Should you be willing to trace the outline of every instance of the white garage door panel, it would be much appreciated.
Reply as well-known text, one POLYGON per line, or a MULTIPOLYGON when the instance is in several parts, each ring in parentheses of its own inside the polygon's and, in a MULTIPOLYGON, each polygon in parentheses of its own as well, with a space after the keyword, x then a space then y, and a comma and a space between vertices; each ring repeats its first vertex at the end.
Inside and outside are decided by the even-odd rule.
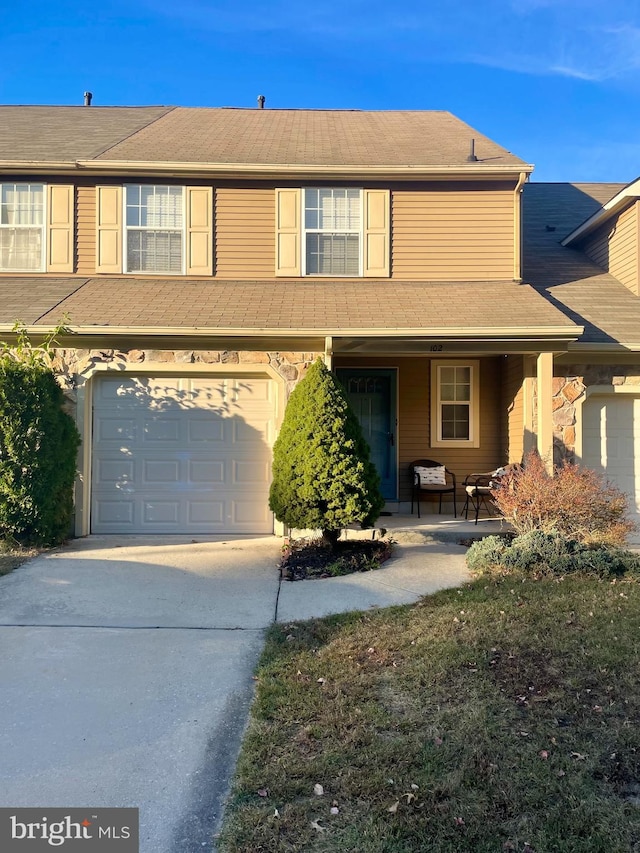
POLYGON ((629 504, 631 512, 636 518, 640 518, 640 398, 623 395, 591 396, 583 405, 583 447, 582 460, 585 465, 603 474, 629 496, 629 504))
POLYGON ((275 434, 275 404, 273 383, 269 379, 243 378, 232 379, 192 378, 107 377, 98 381, 94 396, 94 443, 92 505, 92 531, 98 533, 118 532, 211 533, 271 533, 274 521, 267 505, 271 468, 271 448, 275 434))

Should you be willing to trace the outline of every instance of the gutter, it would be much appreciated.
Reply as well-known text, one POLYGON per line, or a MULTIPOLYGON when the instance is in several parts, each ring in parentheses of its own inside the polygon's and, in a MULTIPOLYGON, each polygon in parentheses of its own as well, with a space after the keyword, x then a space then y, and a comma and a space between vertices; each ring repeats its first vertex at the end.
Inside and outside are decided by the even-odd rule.
MULTIPOLYGON (((575 325, 552 327, 481 327, 471 330, 467 327, 396 329, 345 328, 337 330, 333 328, 298 329, 268 328, 255 329, 231 328, 163 327, 92 325, 69 327, 70 333, 66 338, 77 336, 96 337, 112 336, 171 337, 191 337, 195 338, 234 337, 252 338, 257 337, 299 337, 303 338, 328 337, 338 338, 347 337, 396 338, 414 338, 427 341, 436 338, 474 340, 478 338, 488 339, 496 337, 529 340, 533 338, 575 340, 584 332, 583 327, 575 325)), ((31 325, 25 328, 28 335, 46 335, 56 326, 31 325)), ((0 333, 7 334, 13 331, 13 324, 0 324, 0 333)))
POLYGON ((87 174, 120 176, 132 173, 173 174, 177 177, 186 174, 200 174, 210 177, 240 176, 249 177, 297 177, 307 175, 343 176, 353 178, 363 175, 370 177, 399 177, 414 178, 419 176, 448 177, 515 177, 532 172, 534 167, 529 164, 497 165, 484 165, 480 163, 436 166, 430 165, 382 165, 368 166, 354 164, 350 165, 213 163, 106 160, 85 160, 48 162, 17 160, 0 160, 0 171, 9 172, 67 173, 71 172, 87 174))
POLYGON ((519 176, 514 192, 514 281, 522 282, 522 189, 529 175, 526 171, 522 171, 519 176))

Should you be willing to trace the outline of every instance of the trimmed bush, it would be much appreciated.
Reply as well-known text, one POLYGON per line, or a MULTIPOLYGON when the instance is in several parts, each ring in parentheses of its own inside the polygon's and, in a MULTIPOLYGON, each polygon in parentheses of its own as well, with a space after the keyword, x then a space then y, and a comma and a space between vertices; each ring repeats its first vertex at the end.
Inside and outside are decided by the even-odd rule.
POLYGON ((527 455, 523 466, 511 467, 492 494, 496 506, 518 535, 535 531, 556 532, 567 538, 590 544, 595 543, 622 545, 636 526, 627 516, 628 500, 625 494, 593 470, 566 462, 549 473, 537 452, 531 451, 527 455))
POLYGON ((475 574, 481 574, 485 572, 497 569, 503 565, 505 551, 508 547, 508 543, 504 537, 492 535, 493 536, 487 536, 472 543, 467 552, 466 556, 466 560, 469 570, 475 574))
POLYGON ((69 535, 73 506, 73 489, 76 473, 76 455, 81 439, 72 420, 63 410, 64 396, 48 363, 50 359, 47 346, 32 349, 22 333, 19 347, 11 349, 6 344, 0 354, 0 532, 25 544, 48 545, 58 544, 69 535))
POLYGON ((359 422, 348 402, 342 387, 319 358, 294 389, 289 399, 282 427, 273 448, 273 478, 270 493, 270 506, 277 519, 292 528, 307 529, 321 529, 326 544, 335 544, 341 528, 355 521, 367 527, 375 522, 384 504, 380 491, 380 482, 359 422))
POLYGON ((640 555, 619 547, 600 544, 588 544, 567 538, 557 532, 532 531, 509 540, 502 537, 490 536, 476 542, 469 548, 467 555, 467 566, 476 575, 510 573, 532 576, 550 575, 561 576, 571 573, 581 573, 606 578, 621 576, 627 574, 640 574, 640 555))

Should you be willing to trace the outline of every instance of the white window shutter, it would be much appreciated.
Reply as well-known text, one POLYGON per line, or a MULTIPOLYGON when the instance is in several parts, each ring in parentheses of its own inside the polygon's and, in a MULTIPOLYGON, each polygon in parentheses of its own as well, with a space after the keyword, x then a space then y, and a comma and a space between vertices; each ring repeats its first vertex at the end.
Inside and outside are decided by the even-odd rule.
POLYGON ((46 243, 46 271, 52 273, 72 273, 74 269, 74 186, 68 185, 49 184, 47 190, 47 220, 46 243))
POLYGON ((275 272, 276 276, 300 276, 301 272, 301 230, 300 226, 301 190, 297 188, 293 189, 282 189, 276 188, 276 267, 275 272))
POLYGON ((97 224, 96 259, 96 272, 101 273, 117 274, 122 272, 122 186, 96 186, 96 220, 97 224))
POLYGON ((186 271, 187 275, 196 275, 209 276, 213 275, 212 250, 213 242, 212 237, 213 191, 211 187, 204 187, 187 187, 186 219, 187 235, 187 248, 186 271))
POLYGON ((363 194, 364 222, 363 271, 365 277, 389 277, 390 273, 390 190, 365 189, 363 194))

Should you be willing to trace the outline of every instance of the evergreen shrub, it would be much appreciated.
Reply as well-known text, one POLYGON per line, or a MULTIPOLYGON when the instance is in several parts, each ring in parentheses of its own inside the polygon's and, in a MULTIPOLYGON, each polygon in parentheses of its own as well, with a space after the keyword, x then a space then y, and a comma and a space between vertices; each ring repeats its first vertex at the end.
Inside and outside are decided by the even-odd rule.
POLYGON ((384 504, 380 491, 379 476, 371 460, 369 447, 363 436, 360 424, 349 404, 342 387, 321 359, 317 359, 291 393, 280 432, 273 449, 273 478, 270 493, 270 506, 277 519, 292 528, 322 530, 325 543, 334 545, 341 529, 354 521, 368 527, 375 522, 384 504))
POLYGON ((6 344, 0 350, 0 533, 25 544, 52 545, 62 542, 69 534, 73 507, 73 490, 76 473, 76 458, 80 437, 73 421, 63 409, 64 396, 51 367, 50 345, 54 335, 42 347, 32 347, 23 330, 19 330, 18 346, 12 347, 6 344))

